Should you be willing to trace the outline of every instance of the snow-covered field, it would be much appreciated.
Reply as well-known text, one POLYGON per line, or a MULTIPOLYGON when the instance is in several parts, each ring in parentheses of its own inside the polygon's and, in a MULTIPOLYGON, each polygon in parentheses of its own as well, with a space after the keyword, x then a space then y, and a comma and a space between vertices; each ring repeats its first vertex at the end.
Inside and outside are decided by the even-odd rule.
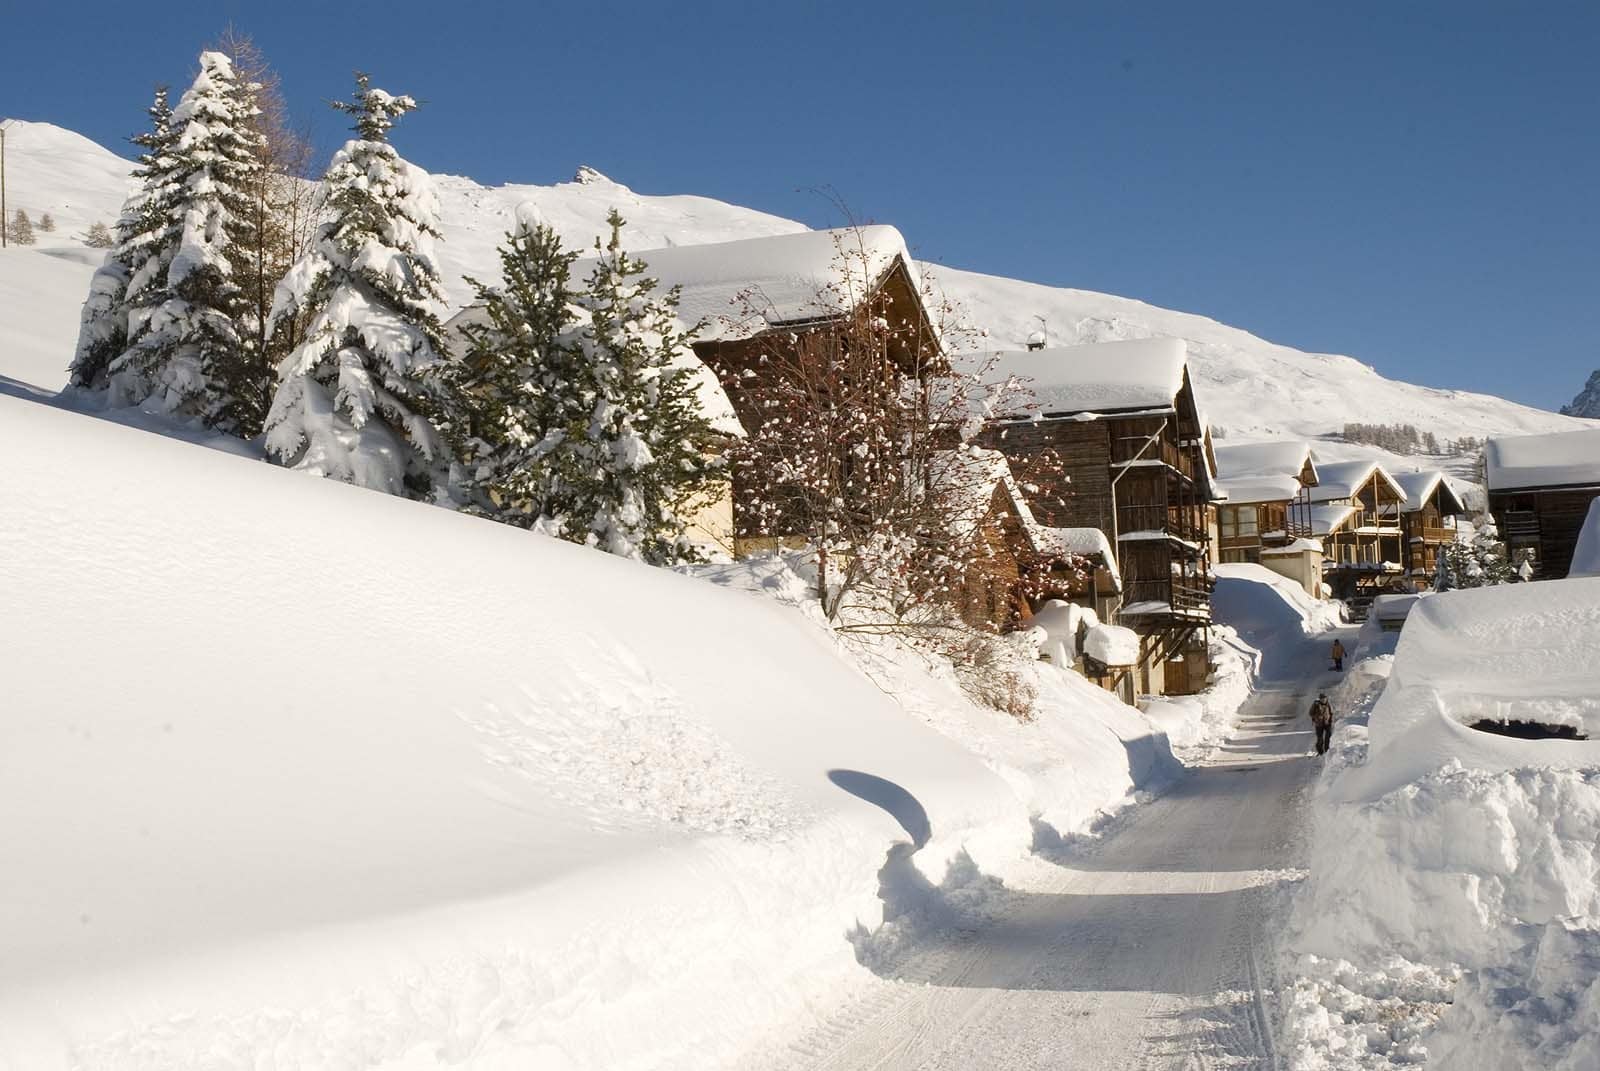
POLYGON ((860 972, 848 932, 884 921, 876 876, 897 843, 919 846, 910 862, 936 885, 956 858, 1002 878, 1028 856, 1038 821, 1069 834, 1175 770, 1164 742, 1141 716, 1075 675, 1041 665, 1039 718, 1027 724, 967 704, 949 681, 887 656, 853 664, 826 631, 784 601, 795 580, 778 561, 710 578, 674 575, 512 529, 302 475, 26 399, 0 395, 1 510, 0 633, 8 716, 0 725, 0 852, 12 877, 0 895, 0 1065, 10 1069, 478 1065, 702 1067, 719 1063, 829 1001, 860 972), (868 673, 893 672, 903 708, 868 673))
POLYGON ((1370 627, 1353 656, 1352 681, 1333 697, 1349 714, 1317 792, 1309 880, 1296 905, 1290 941, 1300 979, 1287 1027, 1300 1068, 1386 1067, 1419 1063, 1462 1071, 1525 1071, 1600 1067, 1600 744, 1591 739, 1515 739, 1473 728, 1473 724, 1519 722, 1594 734, 1600 699, 1594 668, 1600 658, 1600 580, 1589 579, 1455 591, 1423 598, 1412 610, 1396 647, 1370 627))

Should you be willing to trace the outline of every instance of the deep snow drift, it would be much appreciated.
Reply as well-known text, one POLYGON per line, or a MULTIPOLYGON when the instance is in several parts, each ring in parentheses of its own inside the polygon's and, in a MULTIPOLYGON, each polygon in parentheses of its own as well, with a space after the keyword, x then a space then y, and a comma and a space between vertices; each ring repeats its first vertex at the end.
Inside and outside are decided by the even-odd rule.
POLYGON ((1600 1064, 1600 746, 1595 740, 1517 739, 1471 727, 1513 724, 1594 734, 1600 699, 1594 668, 1600 660, 1600 578, 1453 591, 1421 598, 1412 608, 1392 658, 1374 643, 1356 652, 1355 684, 1334 697, 1352 718, 1339 729, 1327 773, 1318 788, 1310 879, 1297 904, 1293 940, 1303 978, 1290 1019, 1291 1042, 1303 1068, 1384 1067, 1422 1062, 1454 1071, 1509 1071, 1592 1068, 1600 1064))
POLYGON ((0 902, 0 1067, 379 1066, 701 1067, 726 1061, 777 1023, 796 1024, 861 973, 847 932, 881 924, 878 873, 895 843, 921 845, 911 861, 937 883, 953 858, 1001 876, 1030 850, 1036 820, 1070 833, 1172 766, 1145 719, 1076 676, 1041 664, 1039 718, 1027 724, 966 704, 950 682, 883 654, 905 707, 841 654, 832 636, 782 599, 794 580, 779 561, 727 568, 723 586, 779 589, 775 599, 649 568, 495 524, 313 478, 19 398, 0 396, 3 510, 0 514, 1 645, 9 716, 0 725, 0 850, 9 874, 0 902))

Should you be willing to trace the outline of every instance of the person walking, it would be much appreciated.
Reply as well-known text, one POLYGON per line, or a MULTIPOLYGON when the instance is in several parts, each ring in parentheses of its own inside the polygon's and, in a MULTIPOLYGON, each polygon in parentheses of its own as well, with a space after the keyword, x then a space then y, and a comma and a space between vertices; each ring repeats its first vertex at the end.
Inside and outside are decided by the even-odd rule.
POLYGON ((1320 693, 1312 705, 1309 714, 1314 726, 1316 737, 1316 753, 1319 757, 1327 752, 1331 744, 1331 735, 1334 719, 1334 711, 1325 693, 1320 693))
POLYGON ((1333 664, 1334 671, 1342 671, 1342 666, 1346 651, 1340 639, 1336 638, 1332 643, 1331 652, 1331 656, 1333 664))

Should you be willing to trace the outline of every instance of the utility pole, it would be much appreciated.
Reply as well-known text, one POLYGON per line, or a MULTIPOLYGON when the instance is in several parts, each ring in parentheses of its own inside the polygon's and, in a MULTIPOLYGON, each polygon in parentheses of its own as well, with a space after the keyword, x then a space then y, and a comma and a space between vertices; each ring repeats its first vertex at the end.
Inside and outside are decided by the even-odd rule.
POLYGON ((12 123, 10 119, 0 120, 0 248, 7 248, 7 237, 9 228, 5 196, 5 132, 12 123))

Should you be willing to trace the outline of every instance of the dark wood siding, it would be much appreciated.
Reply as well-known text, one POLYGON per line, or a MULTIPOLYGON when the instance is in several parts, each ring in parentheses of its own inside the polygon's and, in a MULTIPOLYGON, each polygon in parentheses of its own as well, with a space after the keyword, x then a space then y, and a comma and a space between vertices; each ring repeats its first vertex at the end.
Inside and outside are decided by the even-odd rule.
POLYGON ((1558 579, 1566 577, 1581 529, 1591 502, 1600 495, 1600 486, 1575 488, 1536 489, 1489 493, 1489 504, 1503 540, 1514 562, 1525 549, 1533 552, 1535 576, 1540 579, 1558 579))

